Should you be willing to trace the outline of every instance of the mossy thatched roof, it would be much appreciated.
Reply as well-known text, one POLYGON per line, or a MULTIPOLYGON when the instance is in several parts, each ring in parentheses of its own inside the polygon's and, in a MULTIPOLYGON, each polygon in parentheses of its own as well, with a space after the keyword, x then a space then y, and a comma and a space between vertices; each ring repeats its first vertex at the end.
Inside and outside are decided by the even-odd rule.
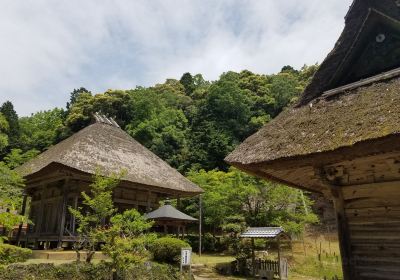
POLYGON ((318 153, 331 151, 343 147, 349 147, 359 142, 400 134, 400 77, 396 78, 357 88, 331 96, 314 100, 312 106, 306 106, 288 109, 263 127, 260 131, 248 138, 227 157, 226 161, 234 165, 243 165, 267 162, 318 153))
POLYGON ((111 123, 98 122, 85 128, 63 141, 16 169, 22 176, 26 177, 36 173, 55 163, 89 174, 94 174, 98 168, 107 175, 125 170, 126 174, 123 180, 129 182, 165 189, 167 193, 172 192, 186 194, 195 194, 203 192, 202 189, 187 179, 177 171, 153 153, 139 143, 121 129, 111 123))

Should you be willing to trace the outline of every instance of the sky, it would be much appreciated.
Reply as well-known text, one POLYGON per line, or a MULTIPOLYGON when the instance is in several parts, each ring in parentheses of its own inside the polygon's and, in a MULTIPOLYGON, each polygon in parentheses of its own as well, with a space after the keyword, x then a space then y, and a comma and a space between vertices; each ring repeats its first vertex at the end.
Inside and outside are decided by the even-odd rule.
POLYGON ((344 26, 344 17, 352 1, 348 0, 147 0, 58 0, 27 0, 23 1, 1 0, 0 23, 0 104, 9 99, 20 116, 27 116, 34 112, 65 106, 71 91, 82 86, 96 94, 111 89, 130 89, 139 86, 149 86, 163 82, 168 78, 180 78, 184 72, 201 73, 206 80, 216 80, 223 72, 247 69, 256 73, 269 74, 277 72, 286 64, 299 69, 302 65, 321 62, 332 48, 344 26))

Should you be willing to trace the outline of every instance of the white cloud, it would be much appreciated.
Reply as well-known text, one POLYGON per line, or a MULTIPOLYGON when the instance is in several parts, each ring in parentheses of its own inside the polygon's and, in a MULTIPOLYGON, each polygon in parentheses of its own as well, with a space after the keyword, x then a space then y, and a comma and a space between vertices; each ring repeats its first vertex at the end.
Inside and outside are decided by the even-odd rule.
POLYGON ((25 1, 5 0, 0 11, 0 102, 11 99, 20 115, 26 115, 36 111, 64 105, 72 88, 83 86, 96 92, 101 92, 109 88, 131 88, 137 85, 150 85, 172 77, 179 78, 184 72, 201 73, 208 79, 215 80, 223 71, 248 69, 260 73, 273 73, 288 64, 299 67, 305 63, 310 64, 322 60, 332 47, 343 27, 343 18, 352 0, 287 0, 241 0, 169 0, 63 1, 37 0, 25 1))

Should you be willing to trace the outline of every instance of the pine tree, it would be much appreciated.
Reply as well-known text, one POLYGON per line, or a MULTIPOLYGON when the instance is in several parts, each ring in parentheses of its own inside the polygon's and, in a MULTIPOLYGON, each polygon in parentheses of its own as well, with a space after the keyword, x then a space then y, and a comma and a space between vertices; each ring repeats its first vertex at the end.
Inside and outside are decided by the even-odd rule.
POLYGON ((20 134, 20 129, 18 117, 13 105, 10 101, 5 101, 0 108, 0 113, 2 113, 8 123, 8 129, 7 133, 9 140, 9 149, 16 148, 18 147, 18 145, 20 134))

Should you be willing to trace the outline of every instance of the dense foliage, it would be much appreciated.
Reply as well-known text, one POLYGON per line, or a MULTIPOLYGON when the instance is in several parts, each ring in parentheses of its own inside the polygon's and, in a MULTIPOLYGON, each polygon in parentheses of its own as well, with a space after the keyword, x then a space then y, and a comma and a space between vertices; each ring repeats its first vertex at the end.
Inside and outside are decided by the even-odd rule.
POLYGON ((298 71, 289 66, 284 67, 280 73, 271 75, 259 75, 246 70, 239 72, 225 72, 218 80, 211 82, 204 80, 200 74, 194 75, 186 72, 179 80, 169 79, 164 83, 149 87, 139 87, 128 90, 109 90, 101 94, 94 94, 84 88, 75 89, 71 94, 70 99, 65 109, 56 109, 39 112, 27 117, 18 118, 10 102, 5 102, 0 108, 3 118, 0 114, 0 151, 7 135, 6 153, 18 148, 23 154, 33 149, 41 152, 89 124, 95 112, 99 112, 114 118, 129 134, 180 171, 185 172, 194 168, 209 170, 216 169, 227 170, 228 166, 222 160, 237 145, 282 111, 287 106, 295 101, 318 67, 314 65, 304 67, 298 71), (4 125, 3 119, 7 120, 8 124, 4 125))
POLYGON ((154 260, 159 262, 172 263, 178 263, 180 259, 181 249, 184 248, 190 248, 190 245, 184 241, 176 238, 168 237, 163 237, 154 241, 151 247, 151 252, 152 250, 154 260))
MULTIPOLYGON (((0 244, 0 264, 5 265, 12 263, 19 262, 23 262, 25 261, 31 256, 32 252, 31 250, 24 248, 22 248, 15 246, 7 244, 0 244)), ((0 277, 0 279, 4 279, 2 278, 0 277)))
MULTIPOLYGON (((232 169, 224 162, 225 156, 247 137, 256 131, 296 100, 317 69, 316 64, 296 70, 289 66, 284 66, 278 74, 262 75, 247 71, 223 73, 218 80, 210 82, 203 79, 202 75, 186 73, 179 80, 169 79, 163 83, 148 87, 139 87, 127 90, 109 90, 100 94, 95 94, 84 88, 73 89, 65 109, 55 108, 51 110, 38 112, 28 117, 19 118, 11 102, 6 101, 0 107, 0 207, 10 210, 2 214, 7 221, 12 221, 6 225, 11 228, 24 220, 15 210, 19 210, 22 198, 22 180, 11 170, 88 125, 92 121, 94 113, 98 112, 114 118, 123 129, 141 143, 206 190, 204 198, 204 216, 206 227, 212 233, 231 230, 234 223, 227 224, 227 221, 237 218, 243 219, 245 225, 282 225, 290 232, 297 233, 301 231, 306 223, 315 221, 315 217, 306 214, 310 205, 307 196, 303 200, 300 192, 289 188, 257 180, 232 169)), ((115 210, 109 205, 103 203, 104 213, 93 213, 85 217, 79 210, 73 213, 78 219, 81 225, 93 225, 98 228, 102 226, 96 219, 113 216, 115 210)), ((196 216, 198 209, 197 200, 187 200, 184 205, 188 213, 196 216)), ((81 227, 81 236, 97 238, 95 232, 87 232, 81 227)), ((86 203, 85 207, 91 207, 89 200, 84 196, 86 203)), ((92 205, 101 205, 98 201, 92 205)))
MULTIPOLYGON (((15 264, 0 268, 0 279, 5 280, 26 280, 35 279, 58 280, 108 280, 113 279, 114 272, 111 265, 104 262, 97 264, 90 264, 80 262, 82 263, 69 263, 60 265, 48 264, 33 264, 25 265, 15 264)), ((167 265, 162 265, 154 263, 149 263, 149 265, 139 264, 141 265, 136 265, 125 271, 124 275, 118 279, 125 280, 175 280, 179 279, 179 275, 177 269, 167 265)))

